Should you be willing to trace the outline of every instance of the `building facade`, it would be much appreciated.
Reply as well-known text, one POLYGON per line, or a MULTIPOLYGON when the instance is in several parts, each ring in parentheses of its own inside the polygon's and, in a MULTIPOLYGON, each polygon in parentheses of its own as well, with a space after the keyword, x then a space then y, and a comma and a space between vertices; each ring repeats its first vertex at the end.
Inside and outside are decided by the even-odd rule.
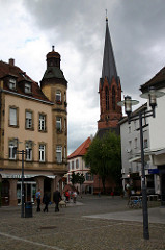
POLYGON ((85 178, 85 180, 81 187, 80 184, 76 183, 75 186, 75 187, 79 193, 88 193, 93 194, 93 177, 89 172, 90 168, 86 165, 84 160, 83 157, 85 154, 91 142, 91 138, 89 136, 86 141, 81 144, 72 154, 67 157, 68 172, 67 173, 67 184, 73 185, 72 184, 72 180, 71 182, 73 171, 76 175, 77 173, 85 175, 84 176, 85 178))
MULTIPOLYGON (((165 133, 163 124, 165 119, 164 110, 165 96, 157 99, 156 118, 150 117, 143 119, 143 125, 145 125, 143 129, 143 143, 144 149, 145 171, 146 180, 147 194, 157 194, 162 196, 165 201, 165 146, 164 139, 165 133)), ((140 151, 141 153, 140 140, 139 121, 134 121, 129 124, 127 118, 123 118, 119 123, 120 127, 121 143, 122 171, 122 178, 123 190, 125 190, 126 183, 130 182, 135 192, 141 190, 141 158, 140 151)), ((163 68, 157 75, 147 82, 141 86, 141 92, 143 93, 147 92, 149 86, 155 86, 156 90, 160 91, 165 93, 165 68, 163 68)), ((134 116, 136 113, 138 114, 139 109, 150 110, 149 104, 148 102, 133 112, 134 116)))
POLYGON ((22 181, 21 182, 23 164, 24 166, 24 179, 25 201, 34 201, 35 193, 37 189, 41 190, 41 200, 45 192, 49 192, 52 196, 54 190, 58 188, 61 192, 62 184, 61 178, 66 172, 67 133, 66 118, 67 120, 66 103, 66 95, 67 83, 60 68, 60 55, 54 51, 54 46, 52 51, 47 54, 47 68, 43 78, 39 85, 35 82, 23 71, 19 67, 15 67, 15 59, 9 59, 9 64, 0 60, 0 176, 2 184, 1 197, 2 195, 2 205, 16 205, 21 203, 22 181), (22 150, 26 153, 23 160, 21 154, 22 150), (17 154, 15 150, 17 148, 17 154))

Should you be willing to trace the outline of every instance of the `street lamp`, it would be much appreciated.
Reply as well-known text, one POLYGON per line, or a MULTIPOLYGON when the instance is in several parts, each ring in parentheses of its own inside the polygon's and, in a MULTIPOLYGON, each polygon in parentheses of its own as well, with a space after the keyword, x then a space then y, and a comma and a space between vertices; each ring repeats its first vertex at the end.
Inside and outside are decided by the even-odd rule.
POLYGON ((21 195, 22 199, 21 197, 22 202, 21 211, 21 218, 24 218, 24 203, 25 201, 24 197, 25 199, 24 188, 24 157, 26 153, 26 150, 20 150, 22 151, 17 150, 17 147, 14 147, 13 150, 14 153, 17 154, 21 154, 22 156, 22 190, 21 195))
POLYGON ((155 118, 155 108, 157 105, 156 99, 163 96, 165 94, 162 92, 157 92, 153 86, 149 86, 149 91, 144 93, 139 96, 143 98, 149 99, 149 106, 153 109, 147 110, 147 111, 143 109, 139 110, 138 114, 133 115, 132 112, 132 105, 135 105, 139 103, 138 101, 134 100, 129 96, 126 96, 124 100, 117 103, 117 105, 121 106, 125 106, 125 110, 127 115, 128 115, 128 119, 129 123, 132 121, 138 120, 139 118, 140 135, 141 155, 141 161, 142 181, 142 200, 143 220, 143 237, 145 240, 149 240, 148 223, 148 216, 147 201, 147 197, 145 181, 145 167, 144 156, 143 137, 143 128, 145 125, 143 126, 142 119, 149 117, 151 117, 155 118))

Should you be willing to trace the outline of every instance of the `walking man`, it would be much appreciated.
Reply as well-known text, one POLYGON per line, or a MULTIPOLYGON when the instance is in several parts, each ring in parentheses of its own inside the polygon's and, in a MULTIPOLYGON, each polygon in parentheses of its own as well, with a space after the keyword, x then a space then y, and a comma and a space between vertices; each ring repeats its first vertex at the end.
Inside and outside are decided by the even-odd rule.
POLYGON ((61 196, 59 191, 57 189, 53 194, 53 200, 55 203, 55 212, 59 211, 59 205, 58 207, 59 204, 60 199, 61 201, 61 196))

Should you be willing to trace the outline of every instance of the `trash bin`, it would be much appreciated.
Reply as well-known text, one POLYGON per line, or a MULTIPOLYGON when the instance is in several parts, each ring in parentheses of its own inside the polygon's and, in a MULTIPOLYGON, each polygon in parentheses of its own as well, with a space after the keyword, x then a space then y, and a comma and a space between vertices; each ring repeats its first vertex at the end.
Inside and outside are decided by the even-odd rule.
POLYGON ((25 202, 25 218, 31 218, 32 216, 32 202, 25 202))

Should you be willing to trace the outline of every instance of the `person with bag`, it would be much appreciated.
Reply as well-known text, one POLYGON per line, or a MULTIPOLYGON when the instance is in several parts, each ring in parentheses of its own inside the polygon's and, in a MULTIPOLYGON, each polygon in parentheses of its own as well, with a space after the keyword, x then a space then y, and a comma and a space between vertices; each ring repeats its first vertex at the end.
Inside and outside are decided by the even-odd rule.
POLYGON ((48 193, 45 193, 43 198, 43 202, 45 205, 44 212, 47 211, 48 213, 48 206, 50 201, 50 197, 48 193))
POLYGON ((53 200, 55 203, 55 212, 59 211, 59 203, 61 200, 61 196, 59 191, 57 189, 53 194, 53 200))

